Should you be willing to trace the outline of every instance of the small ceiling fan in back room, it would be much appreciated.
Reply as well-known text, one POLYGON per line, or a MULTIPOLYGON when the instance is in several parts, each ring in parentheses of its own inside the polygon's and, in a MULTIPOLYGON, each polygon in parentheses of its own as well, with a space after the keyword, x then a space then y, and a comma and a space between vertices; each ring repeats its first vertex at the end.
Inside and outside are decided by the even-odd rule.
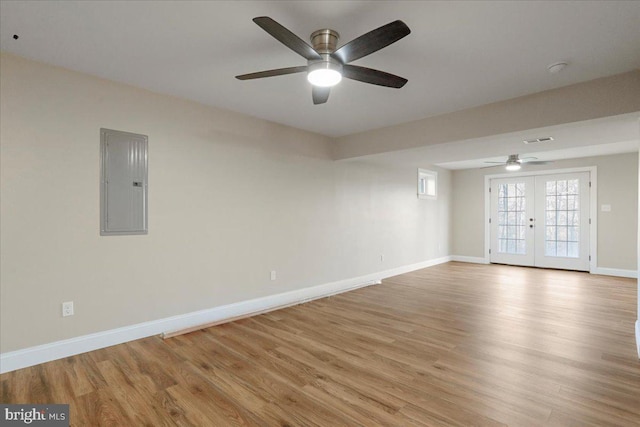
POLYGON ((483 163, 492 164, 494 166, 487 166, 484 168, 494 167, 500 165, 504 165, 507 171, 517 171, 521 169, 521 164, 537 165, 541 165, 550 164, 554 161, 540 161, 535 157, 528 157, 520 158, 518 154, 512 154, 508 156, 507 161, 486 161, 483 163))
POLYGON ((369 32, 336 49, 339 38, 338 32, 330 29, 320 29, 311 34, 310 38, 312 47, 286 28, 271 18, 267 17, 257 17, 252 20, 273 37, 307 60, 307 65, 296 66, 263 71, 235 76, 240 80, 246 80, 277 76, 296 73, 307 72, 307 77, 312 86, 312 97, 314 105, 326 103, 330 94, 331 87, 339 83, 343 77, 371 84, 393 88, 401 88, 407 83, 407 79, 382 71, 349 64, 349 63, 380 50, 410 34, 410 30, 404 22, 397 20, 369 32))

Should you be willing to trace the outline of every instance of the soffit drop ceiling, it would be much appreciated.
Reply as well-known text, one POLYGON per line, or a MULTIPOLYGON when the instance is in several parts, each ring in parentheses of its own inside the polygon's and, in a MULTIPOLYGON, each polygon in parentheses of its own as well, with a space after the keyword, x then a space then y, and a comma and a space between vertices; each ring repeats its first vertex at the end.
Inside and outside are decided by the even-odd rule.
POLYGON ((455 111, 640 68, 640 2, 593 1, 519 2, 320 1, 310 2, 270 1, 220 1, 200 2, 130 1, 126 2, 72 1, 1 1, 0 6, 0 49, 23 57, 219 107, 333 137, 337 137, 455 111), (397 18, 409 25, 413 33, 390 47, 354 62, 358 65, 379 69, 408 78, 409 83, 400 91, 346 80, 333 90, 328 104, 314 106, 304 73, 250 81, 237 81, 234 75, 261 70, 306 64, 303 59, 287 49, 252 22, 252 17, 269 15, 305 40, 316 29, 328 27, 341 33, 341 44, 397 18), (563 59, 571 65, 559 74, 548 74, 546 66, 563 59))

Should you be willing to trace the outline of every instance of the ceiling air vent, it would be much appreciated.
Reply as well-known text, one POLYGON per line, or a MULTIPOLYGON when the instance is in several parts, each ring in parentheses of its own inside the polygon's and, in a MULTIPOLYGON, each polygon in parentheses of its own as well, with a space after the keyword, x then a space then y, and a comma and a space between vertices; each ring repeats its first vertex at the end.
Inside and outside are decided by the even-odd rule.
POLYGON ((555 139, 552 137, 540 137, 542 138, 538 138, 526 140, 522 141, 526 144, 533 144, 547 142, 553 141, 555 139))

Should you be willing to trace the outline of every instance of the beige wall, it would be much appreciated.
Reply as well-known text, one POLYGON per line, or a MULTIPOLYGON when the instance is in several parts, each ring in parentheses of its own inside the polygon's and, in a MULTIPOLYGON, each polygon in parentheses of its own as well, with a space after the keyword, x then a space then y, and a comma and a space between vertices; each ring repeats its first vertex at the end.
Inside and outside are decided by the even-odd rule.
MULTIPOLYGON (((614 155, 558 161, 550 165, 536 166, 533 170, 558 169, 591 166, 597 166, 598 228, 597 232, 598 246, 598 267, 605 268, 636 270, 637 266, 638 189, 638 153, 614 155), (600 212, 600 206, 604 204, 609 204, 612 208, 611 212, 600 212)), ((452 253, 461 256, 484 257, 484 221, 485 215, 484 206, 484 176, 505 172, 495 168, 453 171, 452 231, 452 253)))
POLYGON ((417 200, 415 169, 391 169, 351 162, 335 162, 330 159, 331 141, 324 137, 217 109, 3 54, 0 60, 1 251, 0 266, 0 352, 5 352, 104 330, 353 277, 449 255, 449 217, 450 171, 439 171, 440 198, 436 201, 417 200), (99 129, 103 127, 149 135, 149 235, 99 237, 99 129), (75 316, 61 318, 61 301, 75 301, 75 316), (278 281, 269 281, 269 270, 277 270, 278 281))

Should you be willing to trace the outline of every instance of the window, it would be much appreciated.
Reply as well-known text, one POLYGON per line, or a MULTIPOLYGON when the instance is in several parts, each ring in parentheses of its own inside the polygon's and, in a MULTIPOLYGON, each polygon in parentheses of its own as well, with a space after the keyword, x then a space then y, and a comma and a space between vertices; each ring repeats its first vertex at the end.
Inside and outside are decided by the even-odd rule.
POLYGON ((423 199, 437 199, 437 172, 431 171, 424 169, 418 169, 418 198, 423 199))
POLYGON ((526 233, 527 229, 526 214, 526 182, 517 182, 515 183, 509 183, 499 184, 498 189, 498 226, 497 224, 498 253, 526 255, 526 247, 526 233))
POLYGON ((580 208, 579 179, 569 179, 568 180, 546 181, 545 226, 545 256, 579 258, 580 234, 580 208))

